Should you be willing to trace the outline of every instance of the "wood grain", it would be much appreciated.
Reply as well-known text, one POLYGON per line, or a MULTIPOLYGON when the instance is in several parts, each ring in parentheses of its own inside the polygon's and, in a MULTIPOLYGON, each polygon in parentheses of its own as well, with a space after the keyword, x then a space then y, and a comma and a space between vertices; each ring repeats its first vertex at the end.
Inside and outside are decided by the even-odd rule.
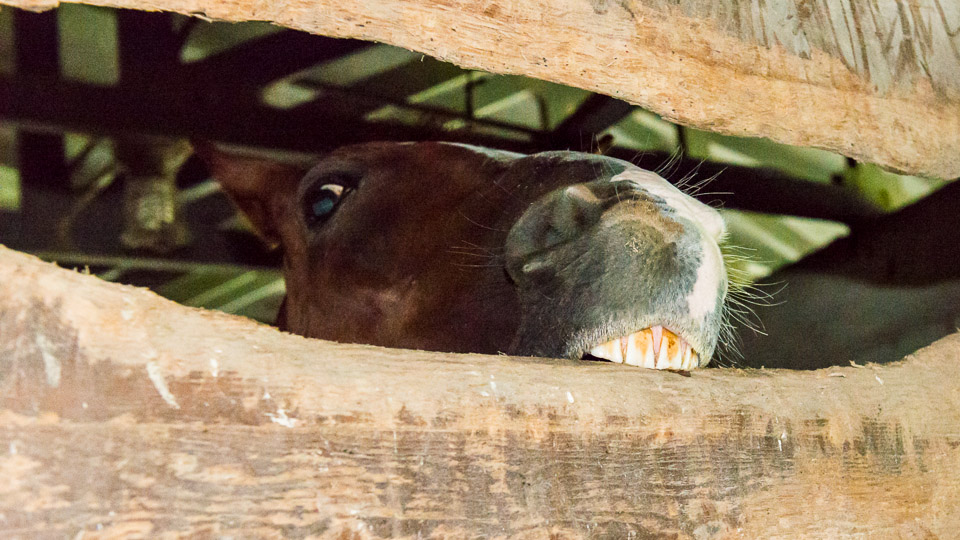
POLYGON ((195 537, 456 538, 949 538, 960 528, 955 502, 960 496, 960 336, 950 336, 899 364, 804 372, 720 369, 696 372, 689 378, 613 364, 394 350, 304 339, 240 318, 176 305, 145 290, 112 284, 0 247, 0 478, 0 537, 45 538, 195 537))
MULTIPOLYGON (((820 147, 903 172, 950 179, 960 175, 960 5, 942 0, 916 0, 908 3, 883 0, 837 0, 832 2, 741 0, 486 0, 477 3, 460 0, 296 0, 281 2, 198 0, 87 0, 87 4, 148 10, 162 10, 229 21, 264 20, 313 33, 383 42, 418 51, 464 66, 499 73, 516 73, 576 86, 621 98, 680 123, 727 134, 768 137, 787 144, 820 147)), ((1 0, 5 4, 38 11, 58 6, 59 0, 1 0)))

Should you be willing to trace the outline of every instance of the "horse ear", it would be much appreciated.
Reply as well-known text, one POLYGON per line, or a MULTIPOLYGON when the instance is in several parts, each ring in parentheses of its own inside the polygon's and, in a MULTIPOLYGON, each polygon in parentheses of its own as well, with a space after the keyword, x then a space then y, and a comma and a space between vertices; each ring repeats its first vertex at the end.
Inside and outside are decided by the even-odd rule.
POLYGON ((196 153, 205 164, 209 172, 219 183, 228 196, 248 218, 260 236, 272 245, 280 242, 278 219, 283 217, 286 206, 285 201, 289 201, 306 169, 304 165, 287 163, 244 154, 238 151, 224 149, 208 141, 199 141, 193 140, 192 144, 196 153))

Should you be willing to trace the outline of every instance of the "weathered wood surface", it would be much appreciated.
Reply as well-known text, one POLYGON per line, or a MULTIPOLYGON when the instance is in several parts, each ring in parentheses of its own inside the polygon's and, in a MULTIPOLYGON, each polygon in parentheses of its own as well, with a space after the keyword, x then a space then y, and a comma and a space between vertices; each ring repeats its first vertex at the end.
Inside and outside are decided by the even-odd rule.
MULTIPOLYGON (((960 175, 960 4, 941 0, 918 0, 906 3, 889 0, 837 0, 833 2, 741 0, 488 0, 481 2, 421 0, 301 0, 285 2, 198 0, 85 0, 89 4, 148 10, 164 10, 231 21, 263 20, 316 33, 385 42, 419 51, 465 66, 500 73, 519 73, 593 90, 625 99, 680 123, 733 135, 764 136, 789 144, 822 147, 897 170, 946 178, 960 175)), ((59 0, 1 0, 5 4, 36 10, 54 8, 59 0)))
POLYGON ((950 538, 960 529, 960 336, 949 337, 900 364, 812 372, 705 370, 689 378, 610 364, 442 354, 334 344, 292 336, 240 318, 178 306, 147 291, 107 283, 0 248, 0 538, 99 538, 208 536, 359 538, 647 538, 950 538))
POLYGON ((949 337, 900 364, 810 372, 707 370, 686 377, 610 364, 431 353, 334 344, 292 336, 240 318, 179 306, 140 289, 111 284, 0 248, 0 538, 89 538, 209 536, 359 538, 660 538, 950 538, 960 529, 960 362, 960 336, 949 337))

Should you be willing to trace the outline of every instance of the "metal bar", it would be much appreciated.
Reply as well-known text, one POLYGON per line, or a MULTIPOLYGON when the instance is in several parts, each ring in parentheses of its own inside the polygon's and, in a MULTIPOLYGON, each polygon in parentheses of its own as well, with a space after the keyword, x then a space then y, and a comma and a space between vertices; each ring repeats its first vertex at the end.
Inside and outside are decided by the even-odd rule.
POLYGON ((230 85, 237 83, 250 87, 266 84, 315 65, 369 48, 373 43, 355 40, 330 38, 289 30, 251 40, 229 50, 183 66, 185 75, 191 79, 230 85))
POLYGON ((118 44, 120 71, 120 79, 124 84, 142 86, 152 84, 157 81, 176 76, 179 66, 179 52, 180 40, 172 25, 170 14, 128 10, 118 10, 117 14, 118 44))
POLYGON ((589 97, 579 108, 558 125, 551 135, 554 145, 565 146, 581 150, 591 150, 590 146, 595 137, 624 118, 633 110, 634 106, 624 101, 600 94, 595 94, 589 97), (584 136, 588 137, 585 145, 584 136))
MULTIPOLYGON (((17 158, 21 183, 21 202, 19 214, 20 225, 19 229, 20 237, 39 240, 51 246, 56 241, 56 226, 58 218, 69 205, 66 190, 68 183, 68 167, 65 160, 65 151, 62 133, 40 132, 22 128, 17 131, 17 158)), ((55 82, 60 79, 59 37, 56 12, 36 13, 17 11, 14 13, 15 69, 18 77, 41 77, 55 82)))
POLYGON ((194 86, 181 80, 160 81, 148 87, 103 87, 41 77, 0 78, 0 119, 26 126, 76 130, 106 134, 132 132, 160 135, 197 137, 254 146, 318 152, 346 144, 376 140, 394 140, 409 141, 442 139, 525 152, 536 149, 529 143, 462 131, 444 131, 431 128, 384 122, 369 122, 337 113, 336 109, 317 111, 307 117, 296 110, 277 110, 263 105, 235 86, 194 86))
MULTIPOLYGON (((345 88, 313 81, 303 81, 296 83, 300 86, 321 91, 326 94, 331 94, 337 97, 340 103, 348 107, 355 107, 359 110, 370 110, 387 106, 413 111, 431 117, 440 117, 455 120, 463 120, 466 126, 472 126, 499 129, 511 132, 523 137, 535 137, 541 135, 540 131, 530 129, 525 127, 490 119, 480 119, 475 117, 477 111, 470 111, 462 113, 430 106, 399 100, 389 96, 371 94, 364 91, 351 88, 345 88)), ((309 107, 309 103, 303 107, 309 107)), ((303 111, 308 109, 298 109, 303 111)))

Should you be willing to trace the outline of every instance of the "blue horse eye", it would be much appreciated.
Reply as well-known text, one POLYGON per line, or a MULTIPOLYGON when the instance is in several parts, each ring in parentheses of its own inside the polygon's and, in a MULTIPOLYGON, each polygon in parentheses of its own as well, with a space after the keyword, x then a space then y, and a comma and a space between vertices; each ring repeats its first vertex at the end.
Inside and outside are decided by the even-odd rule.
POLYGON ((321 223, 330 217, 341 199, 345 191, 345 187, 337 184, 326 184, 317 189, 312 191, 305 197, 304 204, 304 213, 306 221, 310 225, 316 225, 321 223))
POLYGON ((336 203, 331 197, 323 197, 312 204, 312 209, 314 217, 322 217, 332 211, 336 203))

